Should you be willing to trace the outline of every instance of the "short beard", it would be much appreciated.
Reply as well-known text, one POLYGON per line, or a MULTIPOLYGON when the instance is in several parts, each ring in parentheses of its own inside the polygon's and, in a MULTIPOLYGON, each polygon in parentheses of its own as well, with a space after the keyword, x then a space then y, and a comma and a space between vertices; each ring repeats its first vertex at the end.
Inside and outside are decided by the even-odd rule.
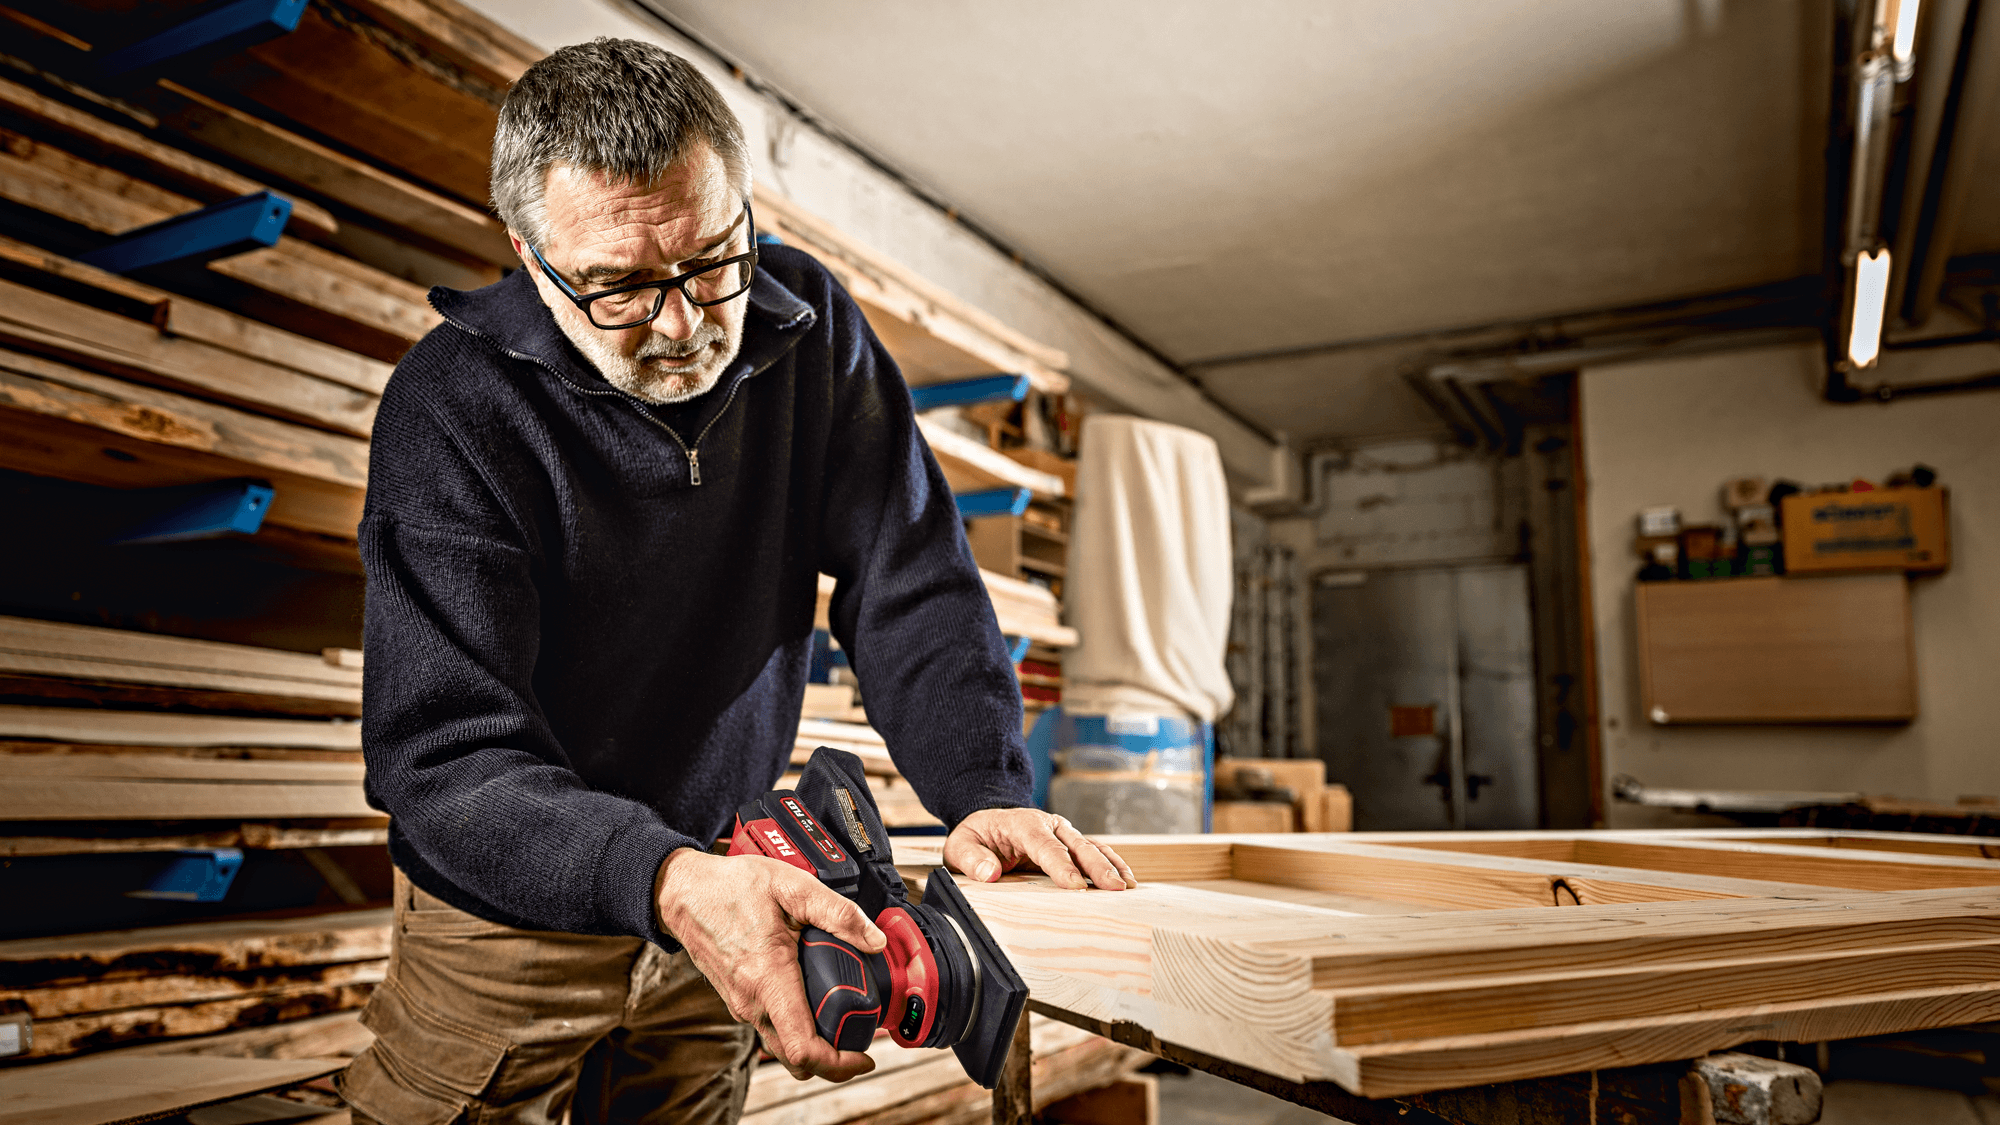
POLYGON ((651 403, 668 404, 687 401, 712 389, 739 350, 740 338, 733 339, 716 321, 704 319, 688 340, 676 341, 652 332, 635 355, 625 355, 615 349, 607 335, 591 326, 571 324, 573 317, 563 316, 557 319, 567 337, 610 384, 629 395, 651 403), (707 349, 709 354, 691 366, 675 367, 647 363, 648 358, 689 356, 707 349))

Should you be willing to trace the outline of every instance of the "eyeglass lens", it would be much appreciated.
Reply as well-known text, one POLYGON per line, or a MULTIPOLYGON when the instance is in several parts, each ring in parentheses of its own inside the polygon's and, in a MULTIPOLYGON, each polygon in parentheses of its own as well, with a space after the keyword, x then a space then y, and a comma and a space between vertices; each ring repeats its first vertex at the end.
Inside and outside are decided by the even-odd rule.
MULTIPOLYGON (((667 292, 662 288, 648 288, 613 294, 590 300, 587 309, 592 323, 599 328, 610 329, 638 326, 657 316, 664 304, 667 292)), ((694 304, 703 305, 718 303, 738 295, 750 286, 752 266, 747 261, 722 264, 687 279, 682 284, 683 290, 694 304)))

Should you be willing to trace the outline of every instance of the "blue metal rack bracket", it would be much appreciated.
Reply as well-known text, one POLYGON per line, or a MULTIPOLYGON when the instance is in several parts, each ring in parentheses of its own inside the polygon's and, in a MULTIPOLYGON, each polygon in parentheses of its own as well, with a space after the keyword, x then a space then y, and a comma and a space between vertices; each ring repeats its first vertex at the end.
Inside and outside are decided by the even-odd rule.
POLYGON ((295 30, 306 8, 308 0, 235 0, 210 6, 197 15, 173 27, 125 47, 110 52, 97 62, 98 72, 105 76, 124 76, 194 57, 211 58, 236 52, 295 30))
POLYGON ((1025 512, 1031 496, 1030 490, 1025 488, 996 489, 954 494, 962 520, 1005 515, 1018 516, 1025 512))
POLYGON ((233 848, 201 848, 184 850, 166 857, 166 864, 149 877, 144 887, 126 893, 133 898, 202 902, 217 902, 224 898, 243 861, 243 851, 233 848))
POLYGON ((266 481, 230 480, 203 484, 137 491, 126 496, 136 510, 133 521, 106 540, 111 543, 128 545, 168 542, 236 534, 252 535, 258 532, 276 493, 266 481))
POLYGON ((1000 374, 910 388, 917 412, 948 406, 962 406, 995 401, 1022 401, 1031 385, 1027 374, 1000 374))
POLYGON ((113 243, 95 251, 76 256, 79 261, 116 273, 124 273, 164 264, 194 260, 205 261, 276 245, 292 212, 292 201, 268 191, 253 193, 151 224, 120 235, 113 243))

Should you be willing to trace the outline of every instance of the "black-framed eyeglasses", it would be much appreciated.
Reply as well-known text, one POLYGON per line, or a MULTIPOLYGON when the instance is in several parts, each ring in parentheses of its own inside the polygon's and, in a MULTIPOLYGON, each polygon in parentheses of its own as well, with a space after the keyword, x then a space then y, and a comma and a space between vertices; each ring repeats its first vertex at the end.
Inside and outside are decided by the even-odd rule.
POLYGON ((527 244, 544 274, 599 329, 611 330, 633 328, 652 322, 662 312, 668 290, 677 290, 692 304, 699 307, 719 305, 741 295, 750 287, 758 259, 754 214, 747 199, 744 206, 749 238, 747 252, 718 261, 668 279, 625 285, 582 295, 554 271, 532 243, 527 244))

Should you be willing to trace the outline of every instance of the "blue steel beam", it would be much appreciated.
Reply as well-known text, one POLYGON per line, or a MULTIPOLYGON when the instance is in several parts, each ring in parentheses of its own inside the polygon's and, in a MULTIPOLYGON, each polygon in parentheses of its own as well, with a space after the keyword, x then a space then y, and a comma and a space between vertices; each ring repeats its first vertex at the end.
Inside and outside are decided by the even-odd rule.
POLYGON ((233 848, 199 848, 185 850, 166 856, 164 865, 152 872, 141 888, 125 893, 133 898, 201 902, 218 902, 224 898, 243 861, 243 851, 233 848))
POLYGON ((969 405, 997 401, 1022 401, 1030 386, 1029 376, 1023 374, 1000 374, 956 381, 912 387, 911 392, 916 411, 921 412, 940 407, 969 405))
POLYGON ((117 544, 157 543, 219 536, 234 533, 249 535, 258 532, 275 494, 273 488, 263 481, 233 480, 194 485, 137 491, 123 495, 141 515, 107 541, 117 544))
POLYGON ((191 61, 191 56, 209 59, 231 54, 295 30, 307 5, 307 0, 236 0, 211 6, 198 15, 146 39, 111 52, 98 61, 98 72, 106 76, 122 76, 180 61, 191 61))
POLYGON ((249 194, 130 231, 99 250, 77 255, 78 260, 118 274, 175 262, 205 261, 276 245, 292 211, 291 201, 267 191, 249 194))
POLYGON ((962 520, 1004 515, 1019 516, 1027 509, 1031 493, 1027 488, 1005 488, 954 494, 962 520))

